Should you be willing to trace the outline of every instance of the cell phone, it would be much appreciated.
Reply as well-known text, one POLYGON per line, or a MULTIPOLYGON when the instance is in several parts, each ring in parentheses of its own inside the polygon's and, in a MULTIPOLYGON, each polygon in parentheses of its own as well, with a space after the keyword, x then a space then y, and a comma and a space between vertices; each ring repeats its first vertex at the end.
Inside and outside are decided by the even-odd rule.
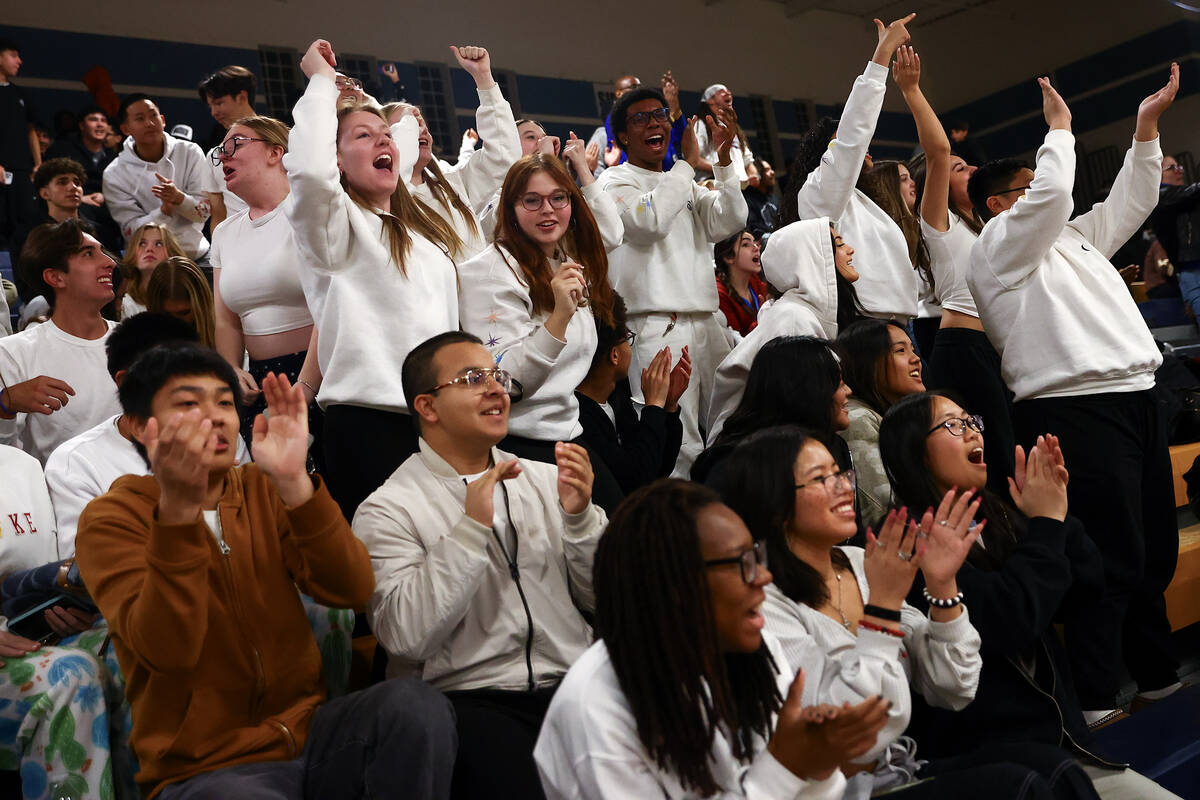
POLYGON ((395 74, 396 68, 394 64, 390 63, 386 63, 381 66, 381 71, 385 74, 390 75, 395 74))
POLYGON ((55 605, 72 606, 88 613, 94 613, 95 609, 68 594, 64 594, 47 599, 41 603, 36 604, 16 617, 9 620, 8 630, 18 635, 44 644, 58 636, 45 620, 44 611, 55 605))
POLYGON ((3 183, 6 185, 11 185, 13 182, 13 173, 10 171, 5 171, 3 183))

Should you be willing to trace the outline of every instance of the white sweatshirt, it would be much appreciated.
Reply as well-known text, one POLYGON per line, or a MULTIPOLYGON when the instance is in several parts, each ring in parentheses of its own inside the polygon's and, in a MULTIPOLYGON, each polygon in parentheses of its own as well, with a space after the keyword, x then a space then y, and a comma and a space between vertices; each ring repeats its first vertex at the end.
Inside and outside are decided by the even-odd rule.
MULTIPOLYGON (((148 466, 133 444, 120 433, 117 426, 118 414, 59 445, 47 459, 45 467, 45 481, 50 493, 58 523, 60 558, 73 557, 79 517, 88 503, 107 492, 116 479, 125 475, 150 475, 148 466)), ((242 437, 238 434, 236 450, 238 464, 249 463, 249 454, 242 437)))
POLYGON ((828 219, 823 217, 789 224, 773 233, 761 258, 764 278, 784 294, 760 311, 756 328, 740 340, 718 367, 707 418, 708 442, 714 442, 729 415, 735 410, 743 395, 747 378, 755 358, 765 344, 782 336, 813 336, 833 340, 837 334, 837 305, 836 266, 828 219))
POLYGON ((477 90, 480 102, 476 114, 476 128, 483 146, 469 158, 454 165, 439 160, 438 165, 446 182, 476 215, 475 231, 456 208, 443 206, 434 196, 429 187, 430 175, 427 171, 421 184, 409 183, 409 192, 450 223, 465 244, 457 259, 461 263, 482 251, 493 237, 484 235, 484 228, 478 217, 501 186, 510 167, 522 157, 522 148, 510 104, 504 98, 499 85, 477 90))
POLYGON ((860 276, 855 287, 862 307, 873 316, 909 319, 917 314, 920 289, 918 274, 909 259, 907 242, 902 231, 895 221, 856 186, 881 111, 886 89, 887 68, 870 61, 863 74, 856 79, 839 122, 837 131, 818 167, 809 174, 798 195, 799 218, 830 217, 845 240, 855 248, 860 276))
MULTIPOLYGON (((596 222, 606 252, 611 253, 621 245, 624 231, 619 211, 612 199, 603 190, 599 182, 595 181, 585 186, 579 188, 596 222)), ((498 207, 502 190, 497 190, 480 215, 480 225, 487 243, 494 241, 495 230, 498 220, 498 207)))
MULTIPOLYGON (((748 145, 739 137, 735 137, 730 149, 731 167, 737 176, 741 186, 744 187, 748 181, 745 165, 753 161, 754 156, 748 145)), ((694 123, 693 128, 697 141, 700 158, 714 165, 719 161, 718 147, 709 139, 707 126, 704 119, 699 119, 694 123)))
POLYGON ((210 259, 218 284, 222 302, 239 317, 244 335, 265 335, 294 330, 313 324, 301 280, 301 267, 291 224, 284 209, 285 201, 257 219, 250 219, 248 207, 228 217, 218 228, 213 237, 210 259))
MULTIPOLYGON (((337 403, 408 413, 399 373, 403 360, 416 345, 437 334, 459 328, 455 263, 436 245, 413 231, 404 274, 391 259, 380 214, 357 205, 341 187, 336 158, 337 123, 335 101, 338 93, 331 78, 314 75, 293 113, 295 123, 284 160, 292 190, 284 210, 292 226, 301 265, 300 276, 313 321, 319 330, 318 361, 324 378, 317 399, 322 407, 337 403)), ((408 116, 392 128, 394 135, 416 128, 415 118, 408 116)), ((401 147, 401 163, 407 157, 401 147)))
POLYGON ((66 382, 75 393, 63 407, 47 415, 19 413, 13 420, 0 420, 0 443, 19 447, 43 463, 58 445, 115 413, 120 412, 116 386, 107 370, 105 341, 116 323, 107 322, 108 332, 98 339, 88 340, 65 333, 51 320, 0 340, 0 375, 8 386, 45 375, 66 382))
MULTIPOLYGON (((892 702, 887 721, 871 750, 856 759, 854 763, 871 764, 907 727, 913 710, 909 684, 933 706, 959 711, 973 701, 981 672, 980 636, 969 620, 967 610, 951 622, 934 622, 907 603, 901 604, 901 626, 904 638, 860 628, 856 636, 839 622, 808 606, 788 599, 774 584, 766 586, 767 598, 763 608, 767 631, 778 638, 791 670, 805 670, 804 705, 858 703, 878 694, 892 702)), ((862 548, 844 546, 839 548, 849 559, 864 605, 870 602, 862 548)))
MULTIPOLYGON (((421 438, 419 452, 411 456, 358 507, 352 528, 370 554, 376 583, 367 611, 372 630, 389 655, 388 676, 393 678, 418 665, 421 678, 440 690, 495 689, 527 691, 531 668, 536 686, 555 684, 588 646, 592 633, 577 608, 593 609, 592 566, 595 547, 608 519, 595 504, 576 515, 566 514, 558 499, 556 466, 520 459, 521 474, 501 484, 507 492, 507 529, 497 532, 465 515, 465 480, 421 438), (529 627, 521 596, 495 535, 505 539, 511 556, 514 539, 522 587, 533 623, 531 659, 526 662, 526 643, 529 627)), ((492 448, 492 464, 515 457, 492 448)))
MULTIPOLYGON (((659 798, 689 800, 700 796, 684 788, 676 775, 663 771, 642 745, 633 712, 620 685, 604 640, 596 641, 571 668, 550 704, 533 753, 548 800, 618 800, 659 798)), ((841 800, 846 779, 838 769, 825 781, 806 781, 792 773, 772 756, 762 738, 755 738, 755 753, 749 765, 734 758, 727 730, 716 730, 709 760, 713 776, 721 788, 713 800, 841 800)), ((786 698, 793 676, 778 642, 766 631, 762 636, 778 669, 777 684, 779 692, 786 698)))
POLYGON ((626 163, 605 170, 598 182, 615 201, 624 226, 623 244, 611 253, 609 274, 613 288, 622 295, 629 314, 662 313, 712 313, 719 309, 719 301, 713 271, 712 244, 727 239, 745 226, 748 210, 731 167, 714 166, 720 190, 710 190, 694 183, 694 169, 681 159, 667 172, 651 171, 626 163))
MULTIPOLYGON (((524 398, 512 406, 508 429, 511 434, 544 441, 573 440, 582 434, 575 389, 588 373, 599 340, 590 306, 578 307, 567 325, 565 340, 558 340, 543 327, 550 312, 534 313, 529 290, 515 256, 498 245, 492 245, 461 266, 460 320, 464 330, 480 337, 496 359, 497 365, 510 372, 523 386, 524 398)), ((562 263, 551 261, 551 269, 557 272, 562 263)))
POLYGON ((1012 208, 989 221, 972 250, 968 282, 985 331, 1001 357, 1002 375, 1018 401, 1033 398, 1147 390, 1155 386, 1154 372, 1163 360, 1130 292, 1109 258, 1138 230, 1157 203, 1162 155, 1158 140, 1132 143, 1106 201, 1070 221, 1075 163, 1074 138, 1070 131, 1050 130, 1038 152, 1035 177, 1025 195, 1012 208))
MULTIPOLYGON (((40 566, 69 556, 60 556, 56 533, 55 517, 40 464, 35 458, 13 447, 0 445, 0 575, 5 576, 12 572, 40 566)), ((0 629, 7 630, 7 620, 0 616, 0 629)))
POLYGON ((166 143, 162 158, 156 162, 145 161, 136 154, 132 137, 127 137, 120 153, 104 170, 102 184, 105 200, 112 217, 120 226, 126 242, 137 229, 148 223, 162 224, 172 231, 188 256, 193 259, 201 258, 208 252, 209 244, 201 229, 212 212, 207 194, 221 191, 214 181, 211 162, 199 146, 164 133, 166 143), (185 200, 172 215, 164 215, 161 210, 161 200, 152 194, 152 188, 160 185, 156 173, 172 180, 185 195, 185 200))
POLYGON ((935 285, 934 289, 938 302, 942 308, 978 318, 979 314, 967 282, 971 250, 978 237, 957 214, 948 211, 949 229, 944 232, 938 231, 921 219, 920 224, 930 255, 935 285))

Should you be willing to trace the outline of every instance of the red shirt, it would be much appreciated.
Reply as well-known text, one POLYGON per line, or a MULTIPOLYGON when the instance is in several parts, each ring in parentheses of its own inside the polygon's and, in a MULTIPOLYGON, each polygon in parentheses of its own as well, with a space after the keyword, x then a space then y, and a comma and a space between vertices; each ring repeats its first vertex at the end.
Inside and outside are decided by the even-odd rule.
POLYGON ((729 292, 721 282, 717 280, 720 310, 724 313, 730 328, 736 331, 743 336, 747 335, 757 326, 757 316, 761 303, 765 302, 767 295, 767 288, 765 282, 758 275, 751 276, 749 286, 754 296, 754 301, 749 301, 729 292))

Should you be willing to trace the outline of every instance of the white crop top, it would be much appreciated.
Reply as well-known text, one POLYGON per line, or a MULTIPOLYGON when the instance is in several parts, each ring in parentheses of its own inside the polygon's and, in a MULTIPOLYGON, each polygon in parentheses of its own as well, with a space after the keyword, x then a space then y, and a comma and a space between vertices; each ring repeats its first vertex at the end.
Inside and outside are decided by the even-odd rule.
POLYGON ((967 283, 967 273, 969 268, 971 249, 978 237, 954 212, 948 212, 950 230, 940 233, 922 219, 920 225, 929 249, 937 299, 943 308, 978 318, 979 314, 967 283))
POLYGON ((220 270, 218 286, 222 301, 240 317, 244 335, 265 335, 293 330, 314 324, 299 278, 299 256, 294 242, 292 228, 284 209, 290 197, 272 211, 251 221, 248 208, 225 220, 214 234, 210 257, 213 267, 220 270))

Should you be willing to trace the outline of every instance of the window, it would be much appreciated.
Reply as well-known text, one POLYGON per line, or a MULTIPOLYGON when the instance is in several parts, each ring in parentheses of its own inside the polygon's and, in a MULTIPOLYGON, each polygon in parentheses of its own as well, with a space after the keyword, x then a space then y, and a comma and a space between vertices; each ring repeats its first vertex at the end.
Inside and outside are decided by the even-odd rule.
POLYGON ((287 121, 291 120, 291 109, 298 97, 301 85, 299 65, 300 55, 295 49, 266 46, 260 46, 259 51, 262 80, 261 91, 265 97, 270 115, 278 119, 287 121))
POLYGON ((445 153, 456 154, 459 148, 459 133, 448 70, 447 65, 435 63, 423 62, 417 64, 419 101, 423 116, 435 144, 445 153))
POLYGON ((361 82, 368 93, 374 94, 373 88, 377 83, 378 74, 376 60, 370 56, 342 53, 337 53, 338 69, 343 74, 357 79, 361 82))

